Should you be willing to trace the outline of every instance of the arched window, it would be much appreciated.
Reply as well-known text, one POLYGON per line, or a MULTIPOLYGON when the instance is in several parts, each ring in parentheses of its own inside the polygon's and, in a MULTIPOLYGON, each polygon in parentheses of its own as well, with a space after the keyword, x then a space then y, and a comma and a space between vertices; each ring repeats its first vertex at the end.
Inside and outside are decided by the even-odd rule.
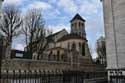
POLYGON ((72 45, 72 50, 76 50, 76 44, 74 42, 72 45))
POLYGON ((54 55, 53 54, 54 60, 55 61, 56 60, 56 56, 54 55))
POLYGON ((62 54, 61 59, 63 62, 64 60, 64 54, 62 54))
POLYGON ((59 59, 60 51, 58 49, 57 54, 57 61, 59 61, 59 59))
POLYGON ((77 27, 77 23, 75 23, 75 29, 77 27))
POLYGON ((85 56, 85 44, 83 42, 82 47, 82 55, 85 56))
POLYGON ((81 27, 81 23, 79 21, 79 27, 81 27))
POLYGON ((79 51, 81 55, 82 53, 82 46, 80 42, 79 43, 79 51))
POLYGON ((51 55, 54 53, 51 51, 48 56, 48 60, 50 61, 51 59, 51 55))
POLYGON ((81 26, 84 27, 84 23, 81 23, 81 26))

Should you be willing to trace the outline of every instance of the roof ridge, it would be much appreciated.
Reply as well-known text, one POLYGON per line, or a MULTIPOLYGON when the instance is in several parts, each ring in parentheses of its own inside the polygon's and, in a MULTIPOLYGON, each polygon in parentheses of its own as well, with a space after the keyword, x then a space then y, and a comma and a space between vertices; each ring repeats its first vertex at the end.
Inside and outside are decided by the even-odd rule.
POLYGON ((79 14, 78 12, 72 19, 70 22, 71 22, 76 19, 77 19, 81 20, 85 22, 85 18, 84 20, 79 14))

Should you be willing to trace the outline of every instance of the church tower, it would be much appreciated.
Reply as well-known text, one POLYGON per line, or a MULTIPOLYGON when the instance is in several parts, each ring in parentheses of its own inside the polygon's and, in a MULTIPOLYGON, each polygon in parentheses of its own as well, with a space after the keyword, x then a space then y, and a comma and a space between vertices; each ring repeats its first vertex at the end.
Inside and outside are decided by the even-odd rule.
POLYGON ((70 22, 71 22, 71 34, 74 33, 75 33, 83 37, 87 36, 86 35, 85 30, 85 20, 78 14, 76 14, 70 22))

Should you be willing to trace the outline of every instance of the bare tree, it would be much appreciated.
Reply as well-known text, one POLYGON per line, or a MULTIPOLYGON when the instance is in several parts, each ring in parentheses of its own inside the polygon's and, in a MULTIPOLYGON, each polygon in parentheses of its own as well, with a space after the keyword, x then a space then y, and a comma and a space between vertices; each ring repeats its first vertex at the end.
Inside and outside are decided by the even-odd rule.
POLYGON ((42 54, 44 50, 46 47, 47 41, 45 35, 46 37, 46 31, 44 27, 44 21, 40 10, 35 9, 31 9, 29 10, 28 10, 24 18, 23 25, 23 30, 22 30, 25 35, 26 41, 27 50, 30 52, 31 56, 32 56, 33 53, 36 52, 38 56, 37 58, 39 58, 40 54, 42 54))
POLYGON ((18 36, 20 31, 20 27, 22 22, 20 15, 20 11, 14 6, 12 5, 8 5, 4 7, 2 13, 1 21, 1 25, 0 29, 3 35, 4 37, 5 35, 8 44, 11 45, 12 43, 12 41, 13 37, 18 36))
POLYGON ((20 11, 13 5, 7 5, 3 8, 2 13, 2 15, 0 25, 0 30, 2 34, 5 38, 7 43, 7 46, 10 47, 9 49, 10 51, 12 43, 13 37, 14 37, 19 35, 20 29, 19 31, 22 21, 20 15, 20 11))

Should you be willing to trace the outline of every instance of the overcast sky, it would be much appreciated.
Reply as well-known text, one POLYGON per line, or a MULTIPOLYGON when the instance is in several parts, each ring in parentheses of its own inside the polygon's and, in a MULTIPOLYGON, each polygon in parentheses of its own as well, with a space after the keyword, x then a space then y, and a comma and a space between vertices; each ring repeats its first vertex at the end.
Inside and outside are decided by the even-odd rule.
MULTIPOLYGON (((95 48, 96 41, 100 36, 104 35, 103 22, 103 15, 102 2, 101 4, 100 0, 6 0, 3 2, 3 6, 5 4, 15 4, 24 14, 26 10, 30 8, 38 8, 42 9, 42 13, 44 17, 46 25, 46 27, 47 27, 53 30, 53 32, 56 32, 64 28, 69 32, 70 32, 70 22, 69 22, 77 12, 78 13, 86 20, 86 28, 87 38, 89 42, 89 46, 93 49, 92 56, 95 58, 97 54, 96 55, 95 48)), ((13 46, 13 48, 20 49, 18 50, 23 50, 24 46, 25 46, 23 37, 19 37, 19 38, 14 39, 13 46)))

